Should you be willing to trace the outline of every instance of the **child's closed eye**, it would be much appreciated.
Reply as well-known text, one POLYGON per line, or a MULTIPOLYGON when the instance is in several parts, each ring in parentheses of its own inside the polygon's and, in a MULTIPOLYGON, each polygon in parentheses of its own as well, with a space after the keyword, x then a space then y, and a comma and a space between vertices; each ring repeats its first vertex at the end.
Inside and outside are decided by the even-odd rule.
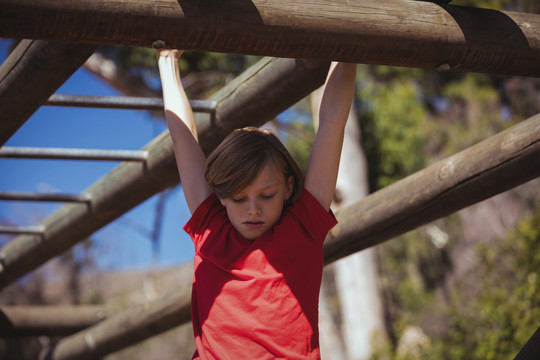
POLYGON ((275 194, 271 194, 269 195, 261 195, 261 198, 265 200, 269 200, 274 198, 275 194))

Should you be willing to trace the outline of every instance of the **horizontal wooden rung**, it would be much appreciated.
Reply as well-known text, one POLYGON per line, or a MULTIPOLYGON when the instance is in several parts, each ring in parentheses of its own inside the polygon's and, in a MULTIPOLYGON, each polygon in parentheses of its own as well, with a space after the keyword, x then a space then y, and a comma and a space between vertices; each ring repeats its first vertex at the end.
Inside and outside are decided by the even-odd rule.
POLYGON ((114 150, 92 149, 55 148, 18 147, 2 147, 0 150, 0 158, 21 158, 32 159, 77 160, 112 161, 146 161, 148 155, 148 151, 134 150, 114 150))
MULTIPOLYGON (((162 98, 115 96, 96 96, 82 95, 60 94, 53 94, 44 105, 57 106, 98 108, 119 109, 146 110, 163 110, 164 104, 162 98)), ((216 101, 198 100, 189 100, 193 112, 214 113, 217 105, 216 101)))

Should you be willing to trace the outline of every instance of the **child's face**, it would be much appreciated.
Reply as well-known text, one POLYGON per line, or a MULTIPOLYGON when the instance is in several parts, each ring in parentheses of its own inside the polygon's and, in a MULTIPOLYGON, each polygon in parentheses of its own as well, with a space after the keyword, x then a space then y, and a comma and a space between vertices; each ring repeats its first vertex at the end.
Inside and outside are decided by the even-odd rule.
POLYGON ((286 181, 281 172, 271 163, 267 163, 261 172, 252 183, 233 196, 219 200, 226 208, 229 219, 237 231, 247 239, 252 240, 260 236, 270 230, 279 219, 282 213, 285 201, 289 198, 292 192, 292 177, 286 181))

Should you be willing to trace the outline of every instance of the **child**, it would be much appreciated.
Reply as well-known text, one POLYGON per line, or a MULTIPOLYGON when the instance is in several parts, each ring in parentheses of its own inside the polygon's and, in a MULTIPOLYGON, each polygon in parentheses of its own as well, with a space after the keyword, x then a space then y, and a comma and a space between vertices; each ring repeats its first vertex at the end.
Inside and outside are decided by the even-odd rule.
POLYGON ((163 89, 166 116, 184 192, 192 217, 184 227, 194 241, 195 249, 192 300, 192 321, 197 349, 193 359, 320 359, 318 332, 318 301, 323 265, 323 242, 328 232, 337 222, 329 209, 335 188, 345 125, 352 100, 356 70, 356 64, 332 64, 325 87, 319 117, 319 128, 313 145, 304 181, 297 166, 281 142, 271 133, 253 128, 239 129, 230 134, 206 160, 197 140, 197 132, 192 112, 180 81, 178 62, 181 52, 174 50, 158 50, 158 61, 163 89))

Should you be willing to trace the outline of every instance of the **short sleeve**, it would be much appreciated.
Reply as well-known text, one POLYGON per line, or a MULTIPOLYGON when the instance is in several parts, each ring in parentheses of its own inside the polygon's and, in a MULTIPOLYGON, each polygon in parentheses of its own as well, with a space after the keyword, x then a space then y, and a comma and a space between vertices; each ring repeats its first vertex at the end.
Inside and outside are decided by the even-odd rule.
POLYGON ((318 239, 323 242, 329 231, 338 223, 332 211, 326 211, 313 195, 309 191, 304 189, 298 200, 291 206, 290 210, 300 223, 313 239, 318 239))
POLYGON ((197 208, 190 219, 183 228, 190 236, 194 242, 197 249, 198 240, 205 238, 205 232, 209 229, 212 222, 216 221, 223 223, 227 223, 227 214, 214 192, 209 197, 204 200, 197 208))

